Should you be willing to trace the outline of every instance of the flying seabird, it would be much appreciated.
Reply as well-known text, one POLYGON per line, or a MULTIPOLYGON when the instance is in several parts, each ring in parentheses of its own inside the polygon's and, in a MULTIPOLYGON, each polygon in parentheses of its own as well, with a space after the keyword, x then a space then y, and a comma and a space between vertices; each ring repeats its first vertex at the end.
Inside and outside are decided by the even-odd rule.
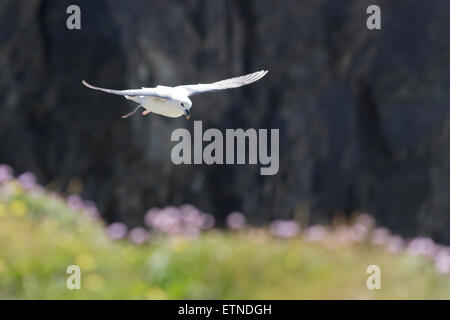
POLYGON ((142 87, 141 89, 115 90, 98 87, 89 84, 82 79, 82 83, 89 88, 102 91, 107 93, 125 96, 125 98, 133 101, 139 104, 133 111, 122 116, 122 118, 127 118, 133 114, 141 107, 145 109, 141 115, 146 115, 151 112, 173 118, 185 115, 188 120, 190 117, 190 110, 192 103, 189 97, 206 92, 211 92, 240 87, 254 82, 265 76, 269 72, 265 70, 260 71, 245 75, 227 79, 212 83, 206 84, 183 85, 172 87, 158 85, 157 87, 151 88, 142 87))

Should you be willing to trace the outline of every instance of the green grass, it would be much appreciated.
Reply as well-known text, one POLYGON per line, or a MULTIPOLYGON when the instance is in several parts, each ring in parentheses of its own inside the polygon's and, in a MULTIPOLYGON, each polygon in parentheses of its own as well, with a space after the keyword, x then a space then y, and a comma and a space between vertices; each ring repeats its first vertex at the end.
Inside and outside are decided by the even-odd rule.
POLYGON ((11 184, 7 195, 0 193, 0 299, 348 299, 450 299, 450 277, 437 274, 432 263, 424 258, 403 253, 395 254, 367 244, 352 244, 329 247, 319 243, 310 243, 298 238, 287 240, 273 238, 263 229, 241 232, 208 231, 194 239, 161 237, 156 237, 148 244, 137 246, 125 241, 113 241, 108 238, 101 222, 94 221, 77 212, 70 211, 63 201, 43 193, 39 195, 27 193, 17 185, 11 184), (366 267, 372 263, 381 267, 381 290, 367 290, 366 285, 366 267), (66 268, 74 263, 82 269, 80 290, 67 290, 66 285, 66 268))

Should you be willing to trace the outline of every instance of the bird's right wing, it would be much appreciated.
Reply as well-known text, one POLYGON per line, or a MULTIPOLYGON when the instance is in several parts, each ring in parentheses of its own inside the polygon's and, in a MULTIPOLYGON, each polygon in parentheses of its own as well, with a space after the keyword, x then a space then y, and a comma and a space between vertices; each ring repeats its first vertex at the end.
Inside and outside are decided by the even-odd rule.
POLYGON ((206 84, 184 85, 176 87, 184 90, 187 94, 189 96, 195 95, 206 92, 210 92, 227 89, 240 87, 254 82, 260 79, 265 76, 269 72, 266 70, 262 70, 257 72, 256 72, 242 76, 227 79, 212 83, 206 84))
POLYGON ((82 84, 89 88, 112 94, 126 96, 151 96, 157 98, 166 99, 170 99, 171 98, 167 95, 163 94, 156 89, 154 88, 131 89, 127 90, 116 90, 98 87, 92 85, 83 80, 82 79, 82 84))

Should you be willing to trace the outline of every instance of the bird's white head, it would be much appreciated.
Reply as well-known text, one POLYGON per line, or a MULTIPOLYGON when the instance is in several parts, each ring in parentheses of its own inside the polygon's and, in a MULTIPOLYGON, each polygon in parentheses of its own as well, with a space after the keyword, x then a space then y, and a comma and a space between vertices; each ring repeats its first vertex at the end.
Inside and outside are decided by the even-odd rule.
POLYGON ((189 98, 185 97, 184 99, 180 100, 180 105, 185 109, 190 109, 192 105, 192 101, 189 98))
POLYGON ((187 97, 182 98, 184 99, 180 99, 179 103, 182 108, 183 108, 184 112, 185 115, 188 120, 190 117, 190 111, 189 111, 192 106, 192 101, 187 97))

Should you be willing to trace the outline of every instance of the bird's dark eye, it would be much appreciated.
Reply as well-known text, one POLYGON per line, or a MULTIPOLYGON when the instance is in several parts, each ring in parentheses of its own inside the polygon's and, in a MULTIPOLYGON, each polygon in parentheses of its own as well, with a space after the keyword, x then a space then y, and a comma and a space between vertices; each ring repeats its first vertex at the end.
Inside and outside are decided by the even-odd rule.
POLYGON ((180 103, 182 104, 180 105, 184 107, 184 103, 180 103))

